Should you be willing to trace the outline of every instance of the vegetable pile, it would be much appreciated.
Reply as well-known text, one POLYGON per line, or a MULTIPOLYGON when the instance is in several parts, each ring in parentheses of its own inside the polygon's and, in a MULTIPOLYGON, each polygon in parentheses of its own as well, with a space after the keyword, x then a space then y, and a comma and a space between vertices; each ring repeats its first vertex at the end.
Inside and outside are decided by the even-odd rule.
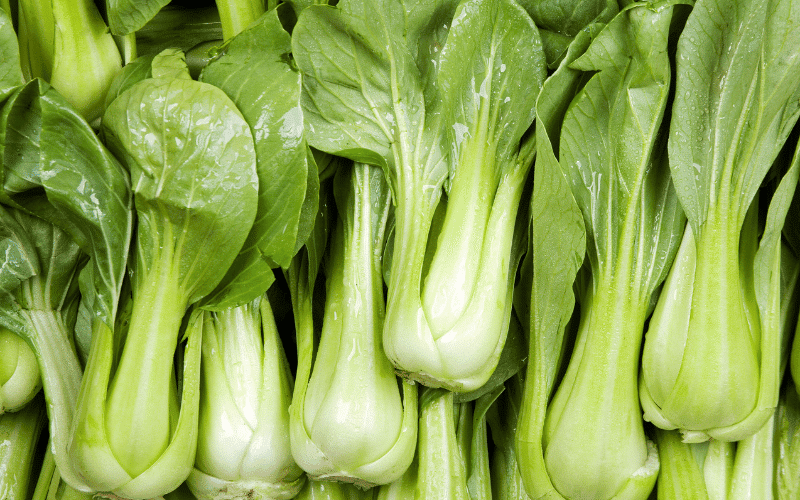
POLYGON ((799 499, 800 490, 800 192, 800 4, 793 0, 340 0, 329 5, 307 0, 228 0, 194 6, 159 0, 1 0, 0 13, 0 499, 539 500, 799 499))

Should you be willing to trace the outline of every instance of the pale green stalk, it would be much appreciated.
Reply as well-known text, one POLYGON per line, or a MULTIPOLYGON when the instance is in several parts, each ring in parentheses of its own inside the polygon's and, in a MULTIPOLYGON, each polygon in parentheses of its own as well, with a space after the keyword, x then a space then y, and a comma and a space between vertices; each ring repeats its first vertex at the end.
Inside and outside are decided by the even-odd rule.
POLYGON ((470 500, 467 483, 467 464, 458 443, 456 424, 457 416, 453 393, 447 390, 425 388, 420 394, 417 488, 417 497, 423 499, 456 500, 470 500))
POLYGON ((46 423, 46 413, 42 398, 35 398, 17 412, 0 414, 0 497, 4 500, 28 500, 29 492, 39 436, 46 423))
POLYGON ((216 2, 222 26, 223 39, 228 40, 247 28, 266 11, 265 0, 216 0, 216 2))
MULTIPOLYGON (((363 487, 390 482, 400 477, 412 461, 417 437, 417 388, 412 384, 403 381, 401 389, 391 363, 383 351, 381 341, 384 316, 383 280, 381 269, 381 257, 385 242, 385 230, 390 212, 391 198, 381 170, 364 164, 341 165, 333 182, 339 215, 328 252, 326 284, 327 290, 321 336, 314 358, 313 370, 304 390, 295 390, 291 414, 292 451, 299 465, 313 478, 353 482, 363 487)), ((309 357, 310 351, 301 350, 301 358, 309 357)))
POLYGON ((305 476, 292 457, 289 438, 289 405, 291 401, 292 379, 268 299, 263 297, 245 305, 212 313, 204 312, 203 360, 198 445, 195 466, 186 483, 198 499, 231 499, 251 495, 278 500, 293 498, 304 484, 305 476))
POLYGON ((20 14, 20 43, 24 73, 29 78, 40 77, 51 84, 60 93, 90 122, 101 116, 106 94, 113 80, 122 69, 122 58, 115 42, 94 2, 90 0, 21 0, 19 4, 20 14))

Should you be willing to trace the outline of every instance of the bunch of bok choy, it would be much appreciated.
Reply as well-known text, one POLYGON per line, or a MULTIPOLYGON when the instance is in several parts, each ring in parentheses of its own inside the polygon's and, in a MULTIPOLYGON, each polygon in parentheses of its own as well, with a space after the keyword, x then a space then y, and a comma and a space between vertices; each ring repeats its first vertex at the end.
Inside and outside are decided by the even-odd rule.
POLYGON ((1 0, 0 5, 0 458, 0 497, 5 499, 268 500, 630 500, 795 498, 800 490, 798 425, 800 228, 800 67, 800 11, 792 0, 273 0, 177 1, 1 0))

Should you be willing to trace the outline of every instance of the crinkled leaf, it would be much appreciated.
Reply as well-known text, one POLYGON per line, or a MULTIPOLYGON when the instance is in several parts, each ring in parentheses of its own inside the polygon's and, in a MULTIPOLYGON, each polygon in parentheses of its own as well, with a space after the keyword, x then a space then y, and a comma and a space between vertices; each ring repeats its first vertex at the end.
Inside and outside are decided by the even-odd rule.
POLYGON ((619 6, 616 0, 521 0, 520 5, 525 8, 541 31, 542 38, 549 68, 556 68, 567 52, 569 46, 580 31, 593 24, 603 24, 611 20, 619 10, 619 6))
POLYGON ((293 32, 292 43, 294 56, 304 76, 303 110, 311 130, 309 141, 316 148, 366 163, 384 166, 396 199, 411 195, 425 198, 434 203, 438 198, 437 187, 443 182, 446 170, 435 108, 439 105, 438 99, 425 99, 433 85, 435 53, 443 42, 441 26, 449 25, 447 2, 424 2, 388 0, 376 2, 354 0, 341 2, 338 7, 314 6, 304 9, 293 32))

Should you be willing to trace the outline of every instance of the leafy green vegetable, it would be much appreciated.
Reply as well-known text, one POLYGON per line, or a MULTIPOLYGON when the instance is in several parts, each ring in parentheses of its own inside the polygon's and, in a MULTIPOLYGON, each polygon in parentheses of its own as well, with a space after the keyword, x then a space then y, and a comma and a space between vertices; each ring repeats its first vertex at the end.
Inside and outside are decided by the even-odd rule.
POLYGON ((71 452, 95 490, 137 498, 159 496, 176 488, 188 475, 194 462, 197 434, 199 369, 203 322, 199 312, 189 319, 185 335, 188 341, 179 409, 173 362, 183 319, 188 307, 215 290, 244 243, 255 216, 257 191, 253 137, 240 112, 219 88, 191 80, 181 52, 167 51, 154 58, 151 77, 131 87, 110 104, 103 119, 103 131, 107 144, 129 170, 138 222, 131 266, 132 304, 130 323, 119 364, 113 368, 113 338, 110 331, 94 338, 79 402, 81 414, 71 452), (142 436, 132 442, 130 436, 142 436))
MULTIPOLYGON (((560 171, 552 174, 556 188, 533 196, 564 196, 553 204, 566 204, 572 236, 580 227, 568 205, 571 197, 582 214, 586 240, 586 281, 577 285, 580 296, 580 324, 571 359, 542 420, 538 414, 536 426, 522 418, 517 439, 527 450, 520 455, 520 466, 525 474, 529 495, 574 498, 648 498, 659 468, 655 448, 645 437, 636 389, 639 348, 651 298, 663 279, 675 250, 684 220, 670 178, 660 131, 671 84, 668 39, 674 8, 673 2, 637 3, 624 10, 601 31, 580 57, 569 63, 571 68, 594 72, 566 109, 560 131, 560 171)), ((548 287, 549 270, 539 274, 539 264, 547 262, 547 254, 533 261, 536 289, 532 296, 532 339, 538 336, 537 326, 544 321, 545 335, 562 328, 568 318, 571 289, 566 288, 541 303, 538 286, 548 287), (551 317, 543 316, 555 305, 558 313, 551 317)), ((545 388, 550 386, 555 367, 539 367, 529 374, 531 382, 545 388)), ((580 253, 579 238, 558 240, 563 247, 544 250, 563 260, 563 249, 580 253)), ((554 335, 544 354, 531 354, 557 360, 562 343, 554 335)), ((578 75, 561 74, 570 89, 578 75)), ((551 213, 532 223, 547 227, 551 213)), ((546 83, 539 102, 544 102, 550 86, 546 83)), ((559 107, 542 107, 540 111, 558 112, 559 107)), ((542 160, 554 166, 552 152, 542 160)), ((543 213, 537 206, 531 212, 538 217, 543 213)), ((550 119, 545 118, 543 125, 550 131, 550 119)), ((533 237, 549 238, 545 233, 533 237)))
POLYGON ((213 313, 203 312, 202 385, 200 399, 199 432, 195 466, 187 481, 192 492, 199 499, 241 498, 251 495, 279 500, 293 498, 305 482, 305 474, 293 461, 289 437, 289 406, 291 402, 292 376, 278 334, 269 301, 264 297, 245 305, 213 313))
MULTIPOLYGON (((332 236, 326 264, 327 290, 321 336, 309 377, 300 379, 292 400, 291 417, 292 449, 297 462, 313 479, 332 479, 351 482, 364 486, 388 483, 400 477, 412 461, 417 439, 417 391, 414 385, 404 381, 401 396, 399 385, 392 365, 381 347, 384 303, 380 256, 385 243, 385 232, 391 204, 390 193, 381 169, 362 164, 340 166, 334 178, 334 191, 339 216, 332 236)), ((304 358, 313 355, 307 349, 299 354, 304 358)))
MULTIPOLYGON (((6 351, 5 347, 14 347, 21 355, 13 376, 3 384, 3 391, 16 385, 21 394, 12 394, 13 398, 3 404, 9 406, 8 410, 18 409, 30 400, 43 384, 49 402, 67 406, 64 411, 69 411, 73 401, 64 398, 77 394, 82 372, 73 345, 72 334, 78 297, 77 275, 82 261, 79 248, 66 234, 47 222, 15 209, 0 206, 0 238, 7 257, 0 275, 3 285, 0 291, 0 324, 5 331, 6 340, 3 345, 3 356, 10 356, 13 351, 6 351)), ((67 433, 71 419, 71 411, 62 419, 55 417, 55 430, 67 433)))
POLYGON ((679 197, 689 221, 685 241, 654 313, 643 349, 641 395, 646 418, 661 428, 684 429, 686 439, 701 440, 710 437, 735 441, 751 435, 763 426, 777 404, 782 344, 779 325, 780 283, 780 233, 796 181, 771 198, 769 222, 758 244, 758 226, 745 223, 756 193, 800 113, 800 57, 790 41, 800 36, 797 9, 785 1, 730 2, 701 0, 694 6, 678 42, 676 95, 672 112, 669 143, 670 168, 679 197))
POLYGON ((91 305, 92 317, 113 329, 126 262, 132 227, 131 199, 129 178, 120 164, 99 140, 83 118, 49 85, 37 79, 17 89, 4 105, 0 117, 1 154, 3 159, 0 199, 4 204, 24 210, 50 222, 68 234, 92 260, 82 271, 81 284, 82 300, 91 305))
POLYGON ((403 375, 430 385, 466 391, 481 387, 494 370, 505 340, 510 311, 510 292, 516 261, 511 256, 515 217, 531 158, 519 152, 521 138, 533 120, 533 101, 544 73, 544 62, 536 28, 523 10, 509 1, 464 1, 451 25, 454 5, 439 3, 344 1, 335 8, 313 6, 303 10, 293 33, 293 52, 304 75, 304 106, 313 147, 385 168, 397 210, 384 335, 385 352, 403 375), (439 240, 428 236, 446 179, 450 197, 439 240), (436 249, 428 271, 425 262, 429 239, 436 249))
POLYGON ((46 413, 42 397, 34 399, 17 412, 0 414, 0 474, 0 496, 5 500, 27 500, 30 496, 31 475, 33 475, 36 453, 36 445, 42 430, 46 424, 46 413))
POLYGON ((501 385, 486 393, 474 400, 459 404, 459 417, 457 434, 466 466, 467 474, 467 487, 471 500, 492 500, 492 491, 490 465, 490 448, 487 415, 491 407, 504 390, 504 386, 501 385))
POLYGON ((287 267, 310 233, 317 209, 319 184, 316 162, 308 147, 300 100, 302 76, 290 60, 291 39, 278 20, 278 10, 274 9, 260 18, 259 22, 229 41, 223 53, 203 70, 200 80, 221 88, 237 106, 248 124, 255 140, 256 168, 259 179, 258 205, 255 221, 245 244, 220 285, 203 302, 203 306, 215 302, 219 307, 236 305, 248 301, 265 292, 274 279, 272 268, 287 267))

